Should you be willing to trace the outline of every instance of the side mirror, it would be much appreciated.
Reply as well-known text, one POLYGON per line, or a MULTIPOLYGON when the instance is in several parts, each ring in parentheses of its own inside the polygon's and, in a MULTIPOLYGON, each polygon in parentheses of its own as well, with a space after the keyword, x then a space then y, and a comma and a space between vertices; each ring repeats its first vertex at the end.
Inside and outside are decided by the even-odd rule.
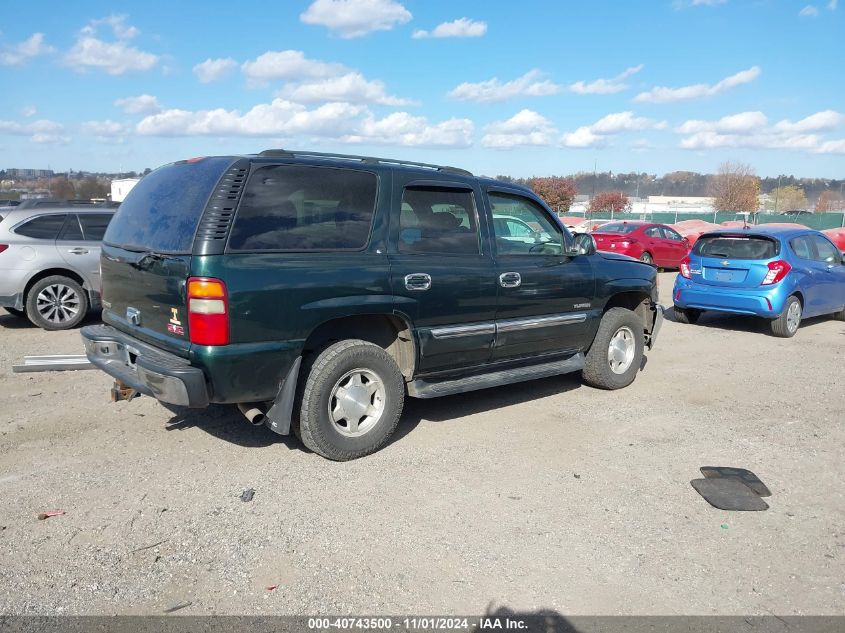
POLYGON ((597 249, 596 243, 592 235, 588 233, 575 233, 573 240, 572 255, 591 255, 596 253, 597 249))

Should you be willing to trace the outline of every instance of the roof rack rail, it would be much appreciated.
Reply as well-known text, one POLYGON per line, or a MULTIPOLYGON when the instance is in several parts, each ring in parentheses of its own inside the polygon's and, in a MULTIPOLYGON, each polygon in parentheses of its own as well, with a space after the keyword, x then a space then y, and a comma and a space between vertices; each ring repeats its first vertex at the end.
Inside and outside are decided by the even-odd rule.
POLYGON ((420 167, 465 176, 471 177, 474 175, 470 171, 455 167, 420 162, 383 158, 368 156, 321 152, 302 151, 279 149, 270 149, 259 152, 258 156, 265 157, 295 157, 299 156, 345 160, 357 160, 366 164, 379 164, 420 167))

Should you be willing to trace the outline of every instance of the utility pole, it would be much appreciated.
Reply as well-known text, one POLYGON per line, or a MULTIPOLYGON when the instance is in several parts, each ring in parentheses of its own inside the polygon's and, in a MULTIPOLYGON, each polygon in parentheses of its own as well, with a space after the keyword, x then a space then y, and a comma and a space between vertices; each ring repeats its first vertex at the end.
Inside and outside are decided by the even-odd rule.
POLYGON ((778 204, 778 200, 779 192, 781 181, 781 175, 779 175, 778 179, 778 183, 777 187, 775 191, 776 195, 775 198, 774 213, 777 214, 778 204))

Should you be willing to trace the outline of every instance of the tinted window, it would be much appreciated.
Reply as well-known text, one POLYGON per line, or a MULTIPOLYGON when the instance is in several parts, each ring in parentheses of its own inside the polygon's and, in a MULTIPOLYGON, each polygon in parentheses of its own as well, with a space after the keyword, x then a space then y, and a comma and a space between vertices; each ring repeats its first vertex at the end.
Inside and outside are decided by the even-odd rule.
POLYGON ((192 163, 184 162, 167 165, 152 172, 140 180, 131 190, 108 226, 104 238, 106 243, 138 250, 145 250, 169 253, 189 253, 203 211, 213 189, 223 173, 233 163, 231 158, 205 158, 192 163))
POLYGON ((68 214, 66 220, 58 238, 59 240, 66 241, 82 240, 83 236, 79 221, 76 214, 68 214))
POLYGON ((659 227, 650 227, 643 232, 649 237, 658 238, 663 238, 663 235, 659 227))
POLYGON ((107 228, 112 217, 112 214, 81 214, 78 216, 81 224, 85 241, 102 241, 107 228))
POLYGON ((15 233, 28 237, 41 239, 54 240, 56 239, 65 222, 66 214, 56 214, 54 215, 45 215, 33 218, 15 230, 15 233))
POLYGON ((779 244, 774 240, 761 237, 729 236, 704 236, 697 241, 693 249, 694 254, 704 257, 755 260, 767 260, 776 256, 779 252, 779 244))
POLYGON ((595 230, 596 233, 606 233, 625 234, 635 232, 640 226, 636 224, 620 223, 610 223, 602 226, 595 230))
POLYGON ((809 239, 809 236, 801 236, 791 239, 789 243, 793 251, 799 258, 807 260, 813 259, 813 253, 812 246, 809 239))
POLYGON ((829 264, 832 264, 841 262, 841 257, 838 251, 829 241, 822 237, 816 235, 810 236, 816 248, 816 260, 829 264))
POLYGON ((562 253, 562 231, 545 210, 533 201, 519 196, 490 193, 489 197, 493 218, 493 227, 496 240, 497 251, 502 254, 521 255, 537 255, 558 254, 562 253))
POLYGON ((665 227, 661 227, 662 232, 665 238, 670 240, 677 241, 682 241, 683 237, 678 233, 672 229, 664 226, 665 227))
POLYGON ((403 193, 402 210, 400 218, 399 253, 479 254, 478 227, 472 191, 431 188, 406 188, 403 193))
POLYGON ((367 244, 374 212, 377 190, 377 178, 373 173, 346 169, 308 167, 287 165, 261 168, 252 175, 246 187, 229 242, 229 250, 272 250, 295 251, 328 250, 360 250, 367 244))

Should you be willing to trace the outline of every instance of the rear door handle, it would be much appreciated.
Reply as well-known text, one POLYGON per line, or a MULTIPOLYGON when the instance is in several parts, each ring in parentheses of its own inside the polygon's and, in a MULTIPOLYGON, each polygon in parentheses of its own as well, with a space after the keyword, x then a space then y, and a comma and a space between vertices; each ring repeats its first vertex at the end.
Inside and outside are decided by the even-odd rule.
POLYGON ((78 247, 67 250, 69 251, 67 253, 79 255, 84 254, 88 254, 89 250, 84 248, 78 247))
POLYGON ((521 286, 521 277, 520 273, 516 272, 506 272, 499 275, 499 283, 501 287, 506 288, 513 288, 521 286))
POLYGON ((406 289, 412 291, 424 291, 431 288, 432 281, 430 275, 425 273, 413 273, 405 276, 404 281, 406 289))

